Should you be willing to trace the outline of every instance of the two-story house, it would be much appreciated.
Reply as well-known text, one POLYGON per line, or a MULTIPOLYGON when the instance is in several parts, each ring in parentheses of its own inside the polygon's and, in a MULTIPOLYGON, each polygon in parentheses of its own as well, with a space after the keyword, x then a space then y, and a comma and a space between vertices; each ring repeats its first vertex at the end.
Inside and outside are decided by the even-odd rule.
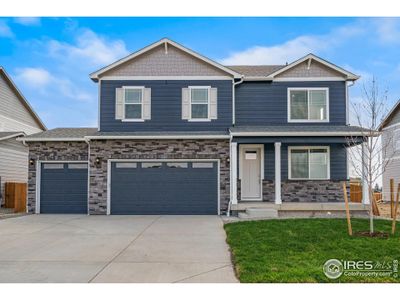
POLYGON ((271 207, 277 211, 344 210, 341 181, 347 180, 346 136, 356 136, 360 129, 348 125, 348 83, 357 80, 358 76, 318 57, 310 54, 288 65, 256 66, 224 66, 168 39, 163 39, 91 74, 91 79, 98 84, 99 98, 99 128, 60 128, 25 137, 30 149, 28 211, 39 213, 140 214, 221 214, 230 210, 239 211, 251 207, 271 207))
POLYGON ((26 183, 28 180, 28 147, 24 145, 21 141, 17 141, 17 138, 26 135, 37 133, 47 129, 26 99, 15 84, 4 68, 0 66, 0 204, 4 203, 5 193, 5 182, 19 182, 26 183))

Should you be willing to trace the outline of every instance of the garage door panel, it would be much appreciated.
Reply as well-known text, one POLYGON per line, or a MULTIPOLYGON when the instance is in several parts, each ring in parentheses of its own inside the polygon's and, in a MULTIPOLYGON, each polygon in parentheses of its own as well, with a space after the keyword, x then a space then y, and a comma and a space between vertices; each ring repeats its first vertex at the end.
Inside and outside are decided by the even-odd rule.
POLYGON ((63 163, 61 168, 59 168, 60 163, 55 164, 56 166, 52 167, 50 163, 42 164, 41 173, 40 200, 40 213, 56 213, 87 214, 87 178, 88 174, 84 164, 80 163, 75 164, 71 163, 63 163))
POLYGON ((182 167, 170 167, 177 162, 163 162, 160 167, 154 168, 144 168, 140 162, 136 168, 116 168, 115 162, 112 164, 111 183, 111 214, 217 214, 218 201, 217 162, 211 162, 213 168, 192 168, 191 163, 185 162, 182 167))

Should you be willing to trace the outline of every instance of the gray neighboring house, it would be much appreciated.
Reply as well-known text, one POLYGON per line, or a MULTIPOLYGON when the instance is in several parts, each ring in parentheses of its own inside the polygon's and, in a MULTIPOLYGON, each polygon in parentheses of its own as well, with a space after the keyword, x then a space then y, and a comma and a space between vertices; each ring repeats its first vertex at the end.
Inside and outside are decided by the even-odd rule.
POLYGON ((399 100, 385 118, 380 126, 380 130, 382 133, 382 141, 384 145, 388 144, 387 150, 382 153, 382 158, 390 160, 384 171, 382 176, 383 192, 383 196, 385 201, 390 201, 390 179, 393 178, 395 185, 395 194, 397 190, 397 186, 400 182, 400 100, 399 100))
POLYGON ((26 135, 37 133, 47 129, 28 102, 21 93, 3 67, 0 67, 0 174, 1 182, 0 189, 1 195, 4 195, 4 184, 6 181, 21 182, 27 182, 28 178, 28 147, 24 145, 21 141, 17 141, 17 138, 26 135))
MULTIPOLYGON (((224 66, 169 39, 162 39, 89 75, 98 86, 99 96, 98 110, 99 116, 98 128, 60 128, 20 138, 29 145, 29 178, 28 211, 32 213, 133 214, 214 214, 248 212, 255 210, 282 214, 294 212, 321 213, 344 210, 342 183, 348 179, 346 137, 360 135, 361 128, 349 126, 348 83, 356 81, 358 76, 312 54, 307 55, 287 65, 255 66, 224 66)), ((369 203, 366 198, 363 203, 353 205, 352 209, 364 212, 369 203)))

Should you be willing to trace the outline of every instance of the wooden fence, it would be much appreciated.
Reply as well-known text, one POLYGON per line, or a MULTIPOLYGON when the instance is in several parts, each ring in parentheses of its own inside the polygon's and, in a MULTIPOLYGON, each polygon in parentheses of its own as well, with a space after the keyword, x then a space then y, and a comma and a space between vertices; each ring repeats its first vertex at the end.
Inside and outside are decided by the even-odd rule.
POLYGON ((5 207, 8 208, 14 208, 14 212, 26 212, 27 187, 27 183, 7 182, 5 184, 5 207))

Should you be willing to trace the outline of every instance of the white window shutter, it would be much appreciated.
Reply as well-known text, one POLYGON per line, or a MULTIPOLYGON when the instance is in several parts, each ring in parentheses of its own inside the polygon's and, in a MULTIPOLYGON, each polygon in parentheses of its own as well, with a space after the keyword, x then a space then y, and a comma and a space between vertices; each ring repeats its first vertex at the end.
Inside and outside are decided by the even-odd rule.
POLYGON ((182 88, 182 119, 186 120, 190 119, 190 89, 188 88, 182 88))
POLYGON ((120 120, 123 119, 124 119, 124 89, 122 88, 116 88, 116 92, 115 109, 115 118, 120 120))
POLYGON ((146 120, 150 120, 151 118, 151 88, 146 88, 144 89, 143 102, 143 119, 146 120))
POLYGON ((217 119, 217 88, 211 88, 210 91, 210 118, 213 119, 217 119))

